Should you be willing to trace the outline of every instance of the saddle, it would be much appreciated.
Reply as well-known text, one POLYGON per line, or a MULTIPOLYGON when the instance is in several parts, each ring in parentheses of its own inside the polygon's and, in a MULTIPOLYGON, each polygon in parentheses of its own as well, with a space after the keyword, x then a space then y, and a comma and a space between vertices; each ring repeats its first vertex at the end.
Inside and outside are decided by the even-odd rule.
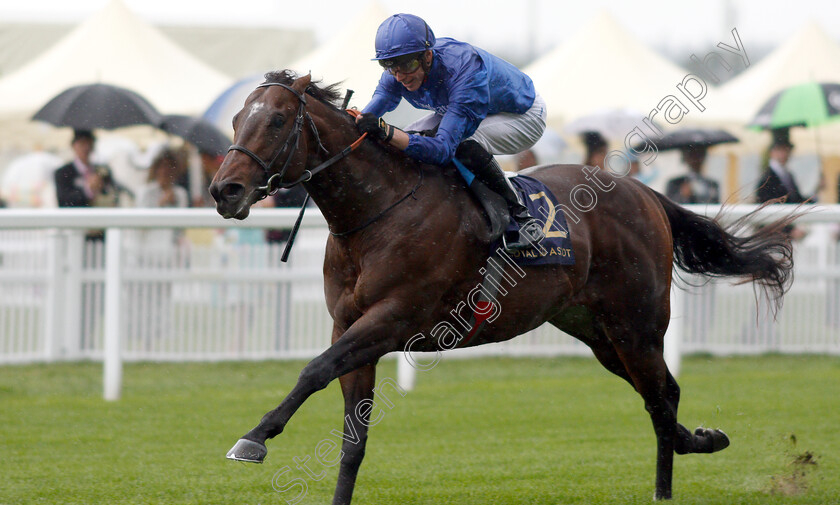
POLYGON ((462 162, 453 158, 453 163, 459 173, 466 182, 469 189, 481 205, 489 222, 489 242, 494 243, 502 237, 511 222, 511 218, 507 202, 502 196, 491 190, 471 173, 462 162))

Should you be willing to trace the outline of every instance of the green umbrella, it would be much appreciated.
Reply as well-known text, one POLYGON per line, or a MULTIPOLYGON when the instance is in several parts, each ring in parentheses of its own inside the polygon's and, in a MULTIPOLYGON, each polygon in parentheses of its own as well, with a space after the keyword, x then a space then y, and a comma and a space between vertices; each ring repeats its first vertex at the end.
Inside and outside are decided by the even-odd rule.
POLYGON ((764 104, 748 126, 757 129, 772 129, 796 126, 812 127, 840 119, 840 84, 834 83, 819 83, 813 82, 796 85, 785 89, 777 93, 764 104))

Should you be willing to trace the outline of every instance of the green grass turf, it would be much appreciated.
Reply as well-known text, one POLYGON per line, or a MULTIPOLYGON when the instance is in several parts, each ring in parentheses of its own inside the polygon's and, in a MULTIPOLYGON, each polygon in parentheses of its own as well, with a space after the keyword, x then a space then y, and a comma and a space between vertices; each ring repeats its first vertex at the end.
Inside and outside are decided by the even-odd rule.
MULTIPOLYGON (((292 470, 276 479, 279 486, 299 477, 308 483, 304 504, 330 503, 337 468, 327 469, 323 480, 315 480, 296 467, 293 458, 314 457, 308 464, 315 473, 324 470, 314 459, 316 445, 341 426, 342 408, 338 383, 315 395, 297 412, 283 434, 268 443, 269 453, 264 466, 225 461, 224 452, 291 388, 303 364, 299 362, 205 364, 134 364, 125 366, 123 399, 112 403, 101 400, 101 365, 92 363, 0 367, 0 503, 157 504, 275 504, 293 498, 298 488, 282 494, 272 488, 272 477, 286 465, 292 470)), ((418 388, 404 397, 388 394, 394 405, 372 431, 353 502, 361 504, 648 504, 654 492, 655 438, 641 399, 625 382, 607 373, 593 358, 449 360, 418 376, 418 388)), ((744 358, 690 357, 682 363, 680 421, 691 429, 699 425, 721 427, 731 436, 732 446, 719 454, 677 456, 675 461, 674 504, 837 504, 840 491, 840 436, 836 427, 840 410, 840 362, 839 358, 765 356, 744 358), (809 453, 816 457, 816 465, 791 463, 809 453)), ((394 361, 386 361, 379 367, 379 378, 396 376, 394 361)))

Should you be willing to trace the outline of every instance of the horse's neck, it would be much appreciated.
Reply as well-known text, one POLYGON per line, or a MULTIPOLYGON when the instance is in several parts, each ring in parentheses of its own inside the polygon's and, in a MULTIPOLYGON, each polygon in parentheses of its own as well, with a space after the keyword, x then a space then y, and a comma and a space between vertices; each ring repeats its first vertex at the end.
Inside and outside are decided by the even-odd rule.
MULTIPOLYGON (((348 156, 313 177, 305 186, 330 225, 331 230, 338 233, 358 227, 372 219, 404 195, 416 184, 417 172, 411 167, 414 163, 408 163, 365 140, 357 149, 348 156)), ((354 131, 342 134, 340 130, 347 130, 340 127, 321 140, 332 155, 342 150, 358 138, 358 134, 354 131)))

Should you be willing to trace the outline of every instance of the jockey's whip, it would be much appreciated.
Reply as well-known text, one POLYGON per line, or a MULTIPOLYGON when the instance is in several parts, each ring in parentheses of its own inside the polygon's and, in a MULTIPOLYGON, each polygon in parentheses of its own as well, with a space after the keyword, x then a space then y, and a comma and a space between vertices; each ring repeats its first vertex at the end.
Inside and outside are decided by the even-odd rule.
POLYGON ((346 92, 341 109, 347 109, 347 107, 351 98, 355 91, 351 89, 347 89, 346 92))
POLYGON ((310 195, 307 193, 295 223, 291 231, 283 253, 281 257, 281 262, 287 262, 290 251, 298 230, 300 226, 310 195))

